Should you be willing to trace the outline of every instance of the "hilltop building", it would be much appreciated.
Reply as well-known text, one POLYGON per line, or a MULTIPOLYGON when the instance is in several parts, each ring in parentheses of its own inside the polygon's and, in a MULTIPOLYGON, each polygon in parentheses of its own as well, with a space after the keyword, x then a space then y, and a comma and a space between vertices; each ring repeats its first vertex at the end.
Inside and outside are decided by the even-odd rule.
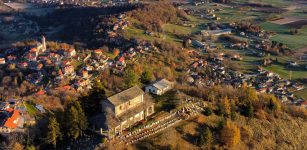
POLYGON ((152 101, 150 96, 145 94, 143 90, 136 86, 133 87, 112 96, 107 98, 107 99, 102 101, 101 103, 103 114, 100 114, 92 118, 91 121, 95 130, 99 129, 101 134, 106 135, 110 139, 114 138, 114 136, 121 134, 125 130, 132 126, 138 122, 144 120, 154 113, 154 104, 152 101))

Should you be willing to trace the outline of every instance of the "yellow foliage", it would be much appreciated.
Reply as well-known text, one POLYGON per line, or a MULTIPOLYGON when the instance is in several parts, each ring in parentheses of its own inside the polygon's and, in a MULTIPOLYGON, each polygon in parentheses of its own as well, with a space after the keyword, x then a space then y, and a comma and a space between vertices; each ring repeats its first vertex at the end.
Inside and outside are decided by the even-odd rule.
POLYGON ((223 99, 223 101, 222 102, 224 106, 225 110, 225 115, 228 116, 230 115, 231 111, 231 107, 230 102, 227 96, 223 99))
POLYGON ((235 146, 239 143, 241 139, 240 130, 237 126, 237 125, 232 122, 228 121, 227 121, 226 125, 224 127, 221 131, 221 139, 224 144, 228 147, 231 148, 235 146))

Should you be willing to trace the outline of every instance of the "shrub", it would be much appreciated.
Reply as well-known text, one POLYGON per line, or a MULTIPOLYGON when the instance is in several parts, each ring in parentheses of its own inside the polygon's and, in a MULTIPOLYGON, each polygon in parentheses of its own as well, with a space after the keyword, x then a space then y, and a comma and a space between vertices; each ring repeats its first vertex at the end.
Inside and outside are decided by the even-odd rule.
POLYGON ((210 107, 206 107, 203 112, 204 115, 208 116, 212 115, 212 109, 210 107))

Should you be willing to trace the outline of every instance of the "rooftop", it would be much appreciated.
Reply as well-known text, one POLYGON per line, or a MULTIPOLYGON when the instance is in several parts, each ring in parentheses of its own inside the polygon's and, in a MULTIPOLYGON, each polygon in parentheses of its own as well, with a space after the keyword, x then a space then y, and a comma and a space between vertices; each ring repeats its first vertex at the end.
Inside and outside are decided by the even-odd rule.
POLYGON ((135 87, 132 87, 119 93, 114 95, 110 97, 108 97, 108 99, 112 104, 116 106, 126 102, 141 95, 144 95, 144 91, 137 86, 133 86, 135 87))
POLYGON ((157 88, 161 90, 162 90, 168 87, 173 86, 173 82, 171 82, 165 79, 160 79, 162 80, 157 81, 154 83, 152 85, 157 88))

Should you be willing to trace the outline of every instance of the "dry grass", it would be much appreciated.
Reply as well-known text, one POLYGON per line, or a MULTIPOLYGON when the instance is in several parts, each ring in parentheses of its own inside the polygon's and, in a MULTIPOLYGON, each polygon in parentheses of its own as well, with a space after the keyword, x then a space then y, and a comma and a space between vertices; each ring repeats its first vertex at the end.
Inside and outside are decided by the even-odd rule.
MULTIPOLYGON (((240 127, 241 133, 241 140, 239 144, 233 148, 238 149, 252 149, 256 150, 261 149, 282 149, 286 150, 297 149, 307 149, 307 144, 305 140, 307 139, 307 122, 300 118, 294 118, 286 114, 280 114, 279 118, 275 118, 271 116, 268 116, 268 119, 255 119, 257 118, 249 119, 242 116, 238 116, 234 122, 240 127)), ((172 149, 180 149, 184 150, 188 149, 191 150, 200 148, 193 144, 193 140, 198 134, 200 125, 205 124, 214 128, 222 118, 218 116, 212 115, 208 117, 201 115, 190 120, 183 121, 177 125, 162 132, 154 136, 148 138, 140 143, 145 144, 151 143, 156 148, 170 147, 172 149)), ((215 145, 216 148, 222 148, 218 145, 215 145)), ((140 148, 136 146, 135 148, 140 148)))
POLYGON ((248 126, 246 130, 251 133, 252 133, 252 137, 247 141, 248 137, 241 137, 246 140, 242 146, 247 146, 251 149, 283 149, 287 150, 292 149, 307 149, 307 144, 304 139, 307 139, 307 122, 300 118, 292 118, 286 114, 282 114, 283 116, 281 119, 271 118, 269 120, 265 120, 253 119, 249 120, 242 116, 238 118, 237 122, 242 128, 248 126))

